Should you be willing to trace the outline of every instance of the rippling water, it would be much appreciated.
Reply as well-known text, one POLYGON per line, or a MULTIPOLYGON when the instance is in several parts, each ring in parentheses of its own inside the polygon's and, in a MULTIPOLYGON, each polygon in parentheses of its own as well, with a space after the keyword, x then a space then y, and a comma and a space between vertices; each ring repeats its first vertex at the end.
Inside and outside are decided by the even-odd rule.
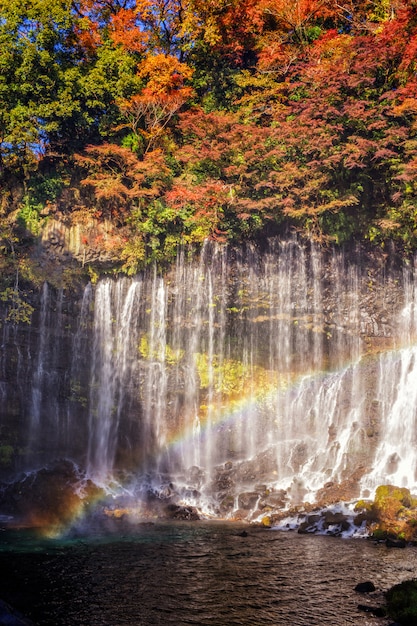
POLYGON ((130 626, 166 624, 210 626, 323 625, 342 626, 346 624, 376 625, 390 623, 357 609, 359 604, 374 604, 381 600, 381 592, 399 581, 417 576, 416 548, 397 550, 365 540, 347 540, 246 527, 247 536, 241 536, 242 527, 229 524, 199 522, 142 526, 111 533, 62 541, 38 541, 28 534, 5 531, 0 535, 0 597, 13 605, 40 626, 130 626), (378 592, 371 598, 354 592, 355 584, 372 579, 378 592))

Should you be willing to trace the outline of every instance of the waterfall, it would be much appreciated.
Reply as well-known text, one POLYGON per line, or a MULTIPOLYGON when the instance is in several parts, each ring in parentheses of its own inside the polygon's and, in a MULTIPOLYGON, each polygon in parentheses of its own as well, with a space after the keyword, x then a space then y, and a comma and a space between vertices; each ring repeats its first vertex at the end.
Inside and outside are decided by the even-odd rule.
POLYGON ((36 437, 40 422, 42 394, 42 387, 46 370, 45 364, 47 339, 47 320, 49 301, 48 285, 45 281, 42 290, 40 307, 39 338, 37 356, 34 368, 31 390, 31 425, 30 423, 31 438, 36 437))
POLYGON ((100 483, 109 479, 114 465, 119 437, 119 424, 123 413, 129 402, 129 396, 135 383, 138 341, 135 311, 140 295, 141 281, 135 280, 130 283, 126 280, 113 281, 106 278, 96 286, 94 305, 93 340, 89 389, 90 393, 89 400, 87 464, 88 473, 100 483))
MULTIPOLYGON (((36 339, 28 348, 31 356, 26 365, 31 381, 30 397, 24 400, 22 387, 14 392, 29 427, 22 436, 26 467, 53 455, 74 458, 98 484, 116 480, 128 481, 133 490, 174 491, 181 500, 207 507, 213 514, 224 515, 246 500, 238 495, 246 492, 248 501, 258 502, 261 493, 285 493, 288 504, 314 500, 324 485, 356 484, 355 494, 368 494, 385 481, 417 490, 415 431, 417 426, 416 277, 413 266, 389 267, 361 250, 350 252, 323 249, 294 240, 271 240, 261 252, 255 245, 238 250, 206 243, 199 256, 189 257, 182 249, 174 266, 163 275, 154 268, 133 278, 104 278, 86 287, 83 296, 71 304, 66 294, 43 286, 36 324, 36 339)), ((1 380, 0 391, 7 401, 9 387, 1 380)), ((2 361, 2 377, 9 376, 2 361)))
POLYGON ((414 269, 406 268, 404 274, 405 303, 398 320, 397 349, 379 356, 379 374, 375 402, 378 408, 379 443, 371 472, 363 480, 364 488, 371 492, 379 485, 385 482, 402 487, 407 487, 415 491, 417 486, 417 398, 417 346, 416 342, 417 322, 416 277, 414 269))
POLYGON ((29 424, 28 428, 29 444, 28 448, 32 453, 36 450, 40 460, 44 453, 45 440, 49 440, 50 450, 58 451, 61 446, 60 436, 64 411, 60 395, 61 386, 64 382, 60 364, 63 332, 62 325, 62 311, 64 295, 62 289, 52 296, 48 285, 45 281, 41 290, 40 307, 37 347, 32 376, 29 409, 29 424))
POLYGON ((385 482, 403 487, 408 487, 415 491, 417 483, 417 459, 416 455, 417 433, 417 347, 413 346, 396 352, 381 356, 380 363, 380 372, 377 396, 380 414, 379 436, 381 441, 376 453, 372 472, 366 477, 365 485, 372 489, 385 482))

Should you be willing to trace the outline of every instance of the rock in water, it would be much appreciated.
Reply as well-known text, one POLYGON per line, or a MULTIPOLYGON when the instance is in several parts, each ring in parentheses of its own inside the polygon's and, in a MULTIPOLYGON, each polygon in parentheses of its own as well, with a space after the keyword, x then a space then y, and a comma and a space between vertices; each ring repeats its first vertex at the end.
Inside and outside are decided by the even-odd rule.
POLYGON ((367 582, 362 582, 357 584, 354 590, 360 593, 368 593, 372 592, 376 589, 374 585, 371 581, 365 581, 367 582))

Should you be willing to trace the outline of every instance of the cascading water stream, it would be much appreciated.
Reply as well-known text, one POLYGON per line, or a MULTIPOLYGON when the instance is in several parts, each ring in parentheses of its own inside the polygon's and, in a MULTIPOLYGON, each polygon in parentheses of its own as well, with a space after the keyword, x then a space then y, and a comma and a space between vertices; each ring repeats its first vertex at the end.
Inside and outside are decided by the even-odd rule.
POLYGON ((377 400, 381 417, 380 424, 380 432, 381 442, 376 453, 372 472, 366 477, 365 484, 368 488, 372 489, 385 482, 403 487, 415 489, 417 482, 417 461, 416 457, 417 439, 417 346, 403 348, 399 351, 381 356, 380 363, 380 373, 377 400))
MULTIPOLYGON (((165 408, 167 390, 166 353, 167 330, 166 325, 166 291, 164 281, 155 274, 152 283, 151 304, 148 334, 148 372, 144 391, 145 419, 147 426, 147 431, 153 433, 153 437, 158 443, 158 448, 162 451, 166 448, 165 408)), ((163 471, 163 467, 158 467, 158 469, 163 471)))
POLYGON ((89 407, 87 465, 88 474, 101 484, 110 478, 114 467, 119 437, 119 425, 123 412, 126 408, 134 383, 138 344, 137 328, 135 322, 135 313, 140 293, 140 282, 135 280, 130 283, 126 280, 114 281, 107 279, 98 284, 95 292, 93 334, 94 339, 92 350, 89 407))
POLYGON ((40 311, 39 334, 39 340, 36 363, 35 363, 31 388, 31 408, 30 439, 37 438, 41 415, 42 389, 45 373, 45 362, 47 347, 47 320, 49 300, 48 285, 45 281, 42 290, 40 311))
POLYGON ((378 408, 379 420, 378 426, 380 442, 375 455, 372 470, 364 479, 363 483, 366 493, 373 492, 377 486, 385 482, 415 490, 417 485, 417 348, 416 340, 417 328, 416 278, 414 269, 406 268, 404 279, 405 305, 399 317, 397 342, 400 348, 384 354, 380 354, 378 384, 375 402, 378 408))

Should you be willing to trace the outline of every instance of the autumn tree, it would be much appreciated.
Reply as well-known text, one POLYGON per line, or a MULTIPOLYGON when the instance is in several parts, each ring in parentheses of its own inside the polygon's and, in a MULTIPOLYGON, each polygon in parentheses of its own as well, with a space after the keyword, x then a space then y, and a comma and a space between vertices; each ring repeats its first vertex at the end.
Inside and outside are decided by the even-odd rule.
POLYGON ((141 199, 151 200, 160 196, 170 179, 170 172, 164 161, 162 151, 154 151, 146 155, 144 159, 138 159, 131 150, 109 143, 105 143, 98 146, 93 145, 87 146, 83 154, 76 155, 76 161, 79 167, 88 174, 81 179, 82 186, 93 191, 93 197, 90 201, 86 200, 94 214, 98 216, 104 215, 109 218, 123 223, 131 210, 141 199))
POLYGON ((130 142, 137 151, 145 154, 158 145, 162 145, 166 136, 167 128, 173 117, 191 96, 193 92, 191 87, 186 85, 186 81, 191 79, 192 75, 191 68, 174 57, 163 54, 158 54, 147 56, 139 66, 138 71, 138 77, 144 82, 144 86, 139 93, 135 94, 128 99, 122 99, 118 102, 121 112, 126 120, 125 127, 129 128, 131 132, 130 142))

